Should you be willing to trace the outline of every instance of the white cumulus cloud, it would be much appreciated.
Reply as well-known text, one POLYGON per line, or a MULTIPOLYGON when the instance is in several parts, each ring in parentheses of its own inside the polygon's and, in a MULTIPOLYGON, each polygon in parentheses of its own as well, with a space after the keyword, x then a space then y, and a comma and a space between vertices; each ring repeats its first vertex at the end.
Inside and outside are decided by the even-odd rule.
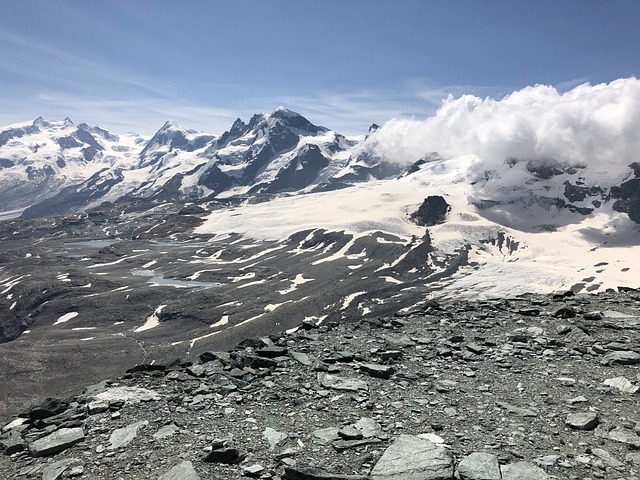
POLYGON ((412 163, 427 152, 436 151, 447 158, 472 153, 480 158, 487 169, 498 168, 508 158, 513 157, 524 160, 550 160, 565 164, 595 167, 599 169, 621 169, 640 159, 640 80, 633 78, 623 78, 604 84, 593 85, 583 84, 563 93, 551 86, 537 85, 524 88, 500 99, 464 95, 458 98, 448 97, 434 115, 424 120, 391 119, 371 137, 379 154, 397 162, 412 163))

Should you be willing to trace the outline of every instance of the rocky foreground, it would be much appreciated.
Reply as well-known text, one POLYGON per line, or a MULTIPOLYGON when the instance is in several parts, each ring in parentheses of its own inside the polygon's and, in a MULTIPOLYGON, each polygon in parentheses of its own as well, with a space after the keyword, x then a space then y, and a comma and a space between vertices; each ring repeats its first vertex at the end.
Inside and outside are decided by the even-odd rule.
POLYGON ((432 300, 423 310, 402 312, 391 318, 336 324, 302 324, 296 331, 246 341, 227 352, 205 352, 196 365, 178 360, 161 365, 138 365, 118 379, 87 387, 81 395, 66 399, 50 399, 28 410, 1 430, 0 478, 183 479, 213 478, 222 479, 250 478, 299 480, 524 479, 640 479, 640 291, 628 289, 594 295, 525 296, 511 299, 440 304, 432 300))

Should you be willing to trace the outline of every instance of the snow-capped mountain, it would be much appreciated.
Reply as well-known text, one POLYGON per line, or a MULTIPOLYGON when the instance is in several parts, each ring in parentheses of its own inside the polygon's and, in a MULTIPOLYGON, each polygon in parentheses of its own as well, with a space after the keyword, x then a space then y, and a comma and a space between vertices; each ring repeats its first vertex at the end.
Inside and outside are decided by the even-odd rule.
MULTIPOLYGON (((242 340, 311 324, 432 309, 433 301, 506 297, 533 292, 598 292, 610 288, 639 288, 640 278, 636 260, 640 257, 640 169, 637 164, 600 165, 596 162, 568 163, 564 158, 463 155, 440 155, 426 148, 413 164, 392 162, 379 146, 379 130, 372 130, 366 138, 349 139, 281 108, 272 113, 253 116, 247 124, 238 119, 229 131, 218 137, 194 132, 169 121, 150 141, 129 140, 129 150, 96 128, 84 128, 101 148, 88 161, 83 151, 91 151, 92 143, 71 124, 25 125, 4 136, 13 152, 23 151, 36 138, 63 157, 64 165, 44 156, 55 176, 71 175, 71 166, 93 172, 87 179, 58 188, 51 197, 25 209, 25 218, 74 211, 58 218, 26 218, 0 222, 0 358, 13 362, 5 369, 24 371, 6 382, 4 393, 23 383, 40 388, 43 376, 54 387, 68 371, 50 371, 72 357, 104 379, 126 364, 151 362, 165 358, 194 358, 206 351, 223 349, 242 340), (46 372, 34 386, 30 371, 46 372), (100 356, 114 361, 95 362, 100 356)), ((27 168, 17 153, 0 174, 27 168)))
POLYGON ((25 209, 23 216, 27 218, 67 213, 89 208, 105 201, 140 199, 162 200, 169 199, 194 201, 232 196, 335 189, 372 178, 387 178, 402 172, 401 167, 363 147, 363 138, 348 138, 325 127, 316 126, 302 116, 282 107, 269 114, 256 114, 246 123, 237 118, 229 130, 218 136, 187 129, 175 122, 167 121, 149 141, 135 135, 118 136, 101 127, 75 126, 68 118, 63 122, 48 122, 40 118, 31 124, 7 128, 0 135, 0 176, 3 187, 0 197, 5 199, 3 211, 25 209))
POLYGON ((1 211, 18 210, 38 203, 55 195, 66 187, 79 184, 98 172, 117 167, 125 168, 135 165, 140 146, 145 140, 136 135, 127 135, 119 136, 99 127, 90 127, 85 124, 76 125, 68 118, 60 122, 49 122, 40 117, 31 123, 10 126, 0 130, 0 187, 1 211))
MULTIPOLYGON (((384 149, 378 148, 380 127, 374 124, 365 137, 350 138, 313 123, 297 113, 280 107, 270 114, 256 114, 246 123, 237 118, 229 130, 218 136, 194 131, 169 120, 149 141, 137 135, 116 135, 103 128, 81 124, 77 126, 68 118, 61 122, 48 122, 40 117, 31 123, 5 128, 0 134, 0 197, 3 211, 22 211, 25 219, 80 211, 108 201, 145 199, 155 201, 175 200, 196 202, 235 197, 328 191, 375 179, 389 179, 413 174, 422 168, 440 165, 446 159, 435 152, 425 154, 408 167, 388 159, 384 149)), ((550 229, 580 221, 581 217, 611 210, 627 214, 634 222, 640 222, 640 167, 638 163, 604 167, 591 163, 577 164, 561 158, 521 158, 509 157, 500 162, 494 158, 489 163, 478 157, 468 165, 464 181, 469 183, 468 201, 483 212, 483 216, 503 225, 530 231, 550 229)))

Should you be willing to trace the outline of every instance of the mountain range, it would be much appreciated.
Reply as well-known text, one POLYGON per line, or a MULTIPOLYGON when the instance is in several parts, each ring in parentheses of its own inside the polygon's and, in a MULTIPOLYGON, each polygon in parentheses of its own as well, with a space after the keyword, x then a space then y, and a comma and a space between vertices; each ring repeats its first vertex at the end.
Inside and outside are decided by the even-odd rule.
MULTIPOLYGON (((348 137, 313 123, 297 113, 280 106, 270 114, 256 114, 246 123, 239 119, 222 135, 205 134, 168 121, 149 139, 136 134, 117 135, 102 127, 74 124, 68 117, 64 121, 50 122, 40 117, 32 122, 3 128, 0 132, 0 212, 5 218, 21 214, 23 218, 34 218, 86 210, 101 203, 141 199, 156 201, 170 200, 198 202, 230 198, 265 197, 281 194, 317 192, 341 188, 372 179, 390 179, 414 173, 426 165, 443 159, 436 152, 428 153, 411 165, 403 165, 379 153, 376 148, 376 131, 379 127, 374 124, 366 136, 348 137)), ((568 212, 576 218, 609 209, 626 214, 636 223, 640 223, 640 162, 631 162, 626 170, 611 172, 596 169, 586 162, 582 165, 569 164, 561 158, 505 158, 501 169, 487 169, 480 159, 469 160, 470 203, 501 223, 527 229, 556 228, 547 220, 568 212), (540 222, 532 224, 534 214, 540 222)))
POLYGON ((294 328, 304 322, 317 325, 426 309, 432 300, 487 299, 561 290, 592 292, 640 287, 640 241, 640 164, 632 161, 609 165, 596 158, 575 159, 540 157, 487 158, 472 152, 455 156, 436 153, 425 143, 423 155, 399 163, 381 127, 373 126, 365 136, 348 137, 312 123, 298 114, 280 107, 270 114, 256 114, 246 123, 239 119, 221 136, 200 133, 167 121, 151 139, 133 134, 117 135, 101 127, 40 119, 0 130, 0 331, 0 371, 15 372, 0 387, 0 416, 41 395, 68 392, 75 386, 119 374, 130 365, 178 357, 190 359, 210 349, 224 349, 244 339, 294 328))
POLYGON ((90 208, 104 201, 143 199, 162 201, 166 200, 199 201, 235 196, 249 196, 333 189, 371 178, 385 178, 402 172, 399 166, 367 153, 361 139, 348 137, 314 124, 295 112, 280 107, 271 114, 255 114, 247 124, 238 118, 228 131, 219 136, 206 134, 185 128, 169 120, 149 140, 134 134, 116 135, 101 127, 91 127, 85 124, 76 125, 68 118, 61 122, 49 122, 39 117, 33 123, 4 128, 0 133, 0 195, 4 211, 22 210, 23 219, 62 214, 90 208))

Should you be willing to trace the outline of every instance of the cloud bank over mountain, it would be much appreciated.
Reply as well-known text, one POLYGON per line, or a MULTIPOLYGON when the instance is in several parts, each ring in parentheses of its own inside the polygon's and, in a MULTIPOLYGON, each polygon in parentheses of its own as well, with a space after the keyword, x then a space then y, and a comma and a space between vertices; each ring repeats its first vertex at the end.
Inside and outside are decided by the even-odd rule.
POLYGON ((508 158, 527 160, 545 160, 576 166, 587 166, 606 171, 628 169, 628 164, 639 160, 640 142, 640 80, 632 77, 597 85, 583 84, 563 93, 551 86, 537 85, 518 90, 501 99, 481 98, 471 95, 464 95, 458 98, 447 97, 435 115, 424 120, 394 119, 386 123, 371 138, 379 154, 402 163, 412 163, 429 151, 436 151, 446 157, 473 154, 481 159, 485 169, 500 168, 508 158))

